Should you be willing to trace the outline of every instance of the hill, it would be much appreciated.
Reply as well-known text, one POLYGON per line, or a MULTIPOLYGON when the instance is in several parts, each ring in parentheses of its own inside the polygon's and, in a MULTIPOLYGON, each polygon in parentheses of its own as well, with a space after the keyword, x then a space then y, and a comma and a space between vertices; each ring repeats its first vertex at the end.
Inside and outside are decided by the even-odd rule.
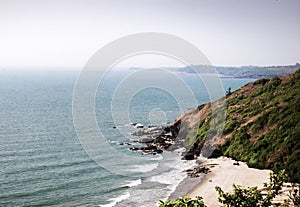
POLYGON ((262 168, 268 168, 277 171, 281 169, 286 169, 288 174, 293 182, 300 182, 300 144, 299 140, 300 136, 300 69, 295 74, 286 76, 281 79, 277 77, 270 79, 262 79, 250 84, 249 84, 227 97, 227 111, 228 113, 222 137, 221 136, 220 148, 223 154, 239 160, 246 161, 251 167, 262 168))
POLYGON ((173 139, 175 144, 166 146, 171 149, 177 146, 184 146, 188 149, 184 155, 184 159, 193 159, 201 154, 208 157, 216 157, 222 155, 228 156, 238 160, 247 162, 250 167, 271 169, 276 172, 286 168, 290 181, 300 183, 300 146, 299 142, 300 134, 300 69, 293 74, 282 77, 283 78, 276 77, 269 79, 261 79, 254 82, 250 83, 219 100, 199 106, 195 109, 191 110, 179 117, 171 124, 167 127, 162 135, 158 137, 155 143, 165 147, 163 139, 168 134, 168 140, 173 139), (226 118, 223 122, 221 114, 226 111, 226 118))

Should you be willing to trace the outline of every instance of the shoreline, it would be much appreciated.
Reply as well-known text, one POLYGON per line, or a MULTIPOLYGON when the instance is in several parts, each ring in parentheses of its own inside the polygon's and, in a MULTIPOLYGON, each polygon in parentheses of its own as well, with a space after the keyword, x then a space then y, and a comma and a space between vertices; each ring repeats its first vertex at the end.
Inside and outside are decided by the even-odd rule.
POLYGON ((235 160, 222 156, 222 157, 211 159, 202 158, 198 158, 201 164, 200 165, 204 167, 209 168, 209 172, 207 174, 201 173, 198 178, 191 178, 187 177, 177 186, 174 192, 170 195, 169 199, 175 199, 179 197, 187 196, 193 199, 198 196, 202 197, 206 205, 212 207, 218 207, 222 205, 218 201, 218 194, 216 190, 215 191, 215 186, 219 186, 226 192, 232 191, 232 185, 235 184, 240 185, 245 187, 256 186, 260 189, 262 189, 264 183, 269 182, 270 170, 264 170, 249 168, 246 163, 240 162, 237 166, 235 160))
POLYGON ((181 181, 173 192, 169 195, 168 200, 174 200, 178 198, 179 197, 183 197, 188 194, 190 190, 195 188, 197 184, 198 184, 203 180, 204 176, 202 175, 198 176, 200 177, 195 178, 191 178, 188 176, 181 181))

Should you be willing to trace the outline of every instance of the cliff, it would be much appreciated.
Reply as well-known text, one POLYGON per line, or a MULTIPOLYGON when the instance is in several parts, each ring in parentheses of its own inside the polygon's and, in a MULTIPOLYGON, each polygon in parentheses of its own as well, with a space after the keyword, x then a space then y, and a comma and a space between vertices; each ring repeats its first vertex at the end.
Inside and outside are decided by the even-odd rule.
POLYGON ((205 104, 191 110, 179 117, 171 124, 166 128, 160 139, 168 133, 173 143, 164 148, 172 149, 182 145, 188 150, 183 154, 184 159, 193 159, 197 157, 201 154, 207 157, 216 157, 222 155, 228 156, 238 160, 247 162, 250 167, 271 169, 275 171, 286 169, 290 180, 294 182, 300 182, 300 146, 299 142, 300 136, 300 69, 293 74, 285 76, 281 78, 276 77, 269 79, 261 79, 246 85, 223 98, 214 102, 205 104), (226 116, 222 116, 226 111, 226 116))

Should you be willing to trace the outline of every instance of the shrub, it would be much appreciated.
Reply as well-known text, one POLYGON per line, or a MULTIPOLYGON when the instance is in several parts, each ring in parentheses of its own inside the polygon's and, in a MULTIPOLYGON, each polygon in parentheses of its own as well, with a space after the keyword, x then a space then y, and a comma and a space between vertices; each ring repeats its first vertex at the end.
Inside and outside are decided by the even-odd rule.
POLYGON ((268 82, 269 82, 269 79, 263 78, 258 80, 257 80, 252 84, 257 85, 261 85, 259 84, 264 85, 268 82))
POLYGON ((225 124, 223 132, 224 135, 225 133, 225 135, 230 133, 239 125, 238 121, 234 118, 230 119, 228 119, 225 124))
POLYGON ((178 198, 175 200, 160 201, 159 206, 160 207, 206 207, 206 206, 203 201, 202 197, 198 197, 195 199, 191 199, 187 197, 182 197, 184 198, 178 198))

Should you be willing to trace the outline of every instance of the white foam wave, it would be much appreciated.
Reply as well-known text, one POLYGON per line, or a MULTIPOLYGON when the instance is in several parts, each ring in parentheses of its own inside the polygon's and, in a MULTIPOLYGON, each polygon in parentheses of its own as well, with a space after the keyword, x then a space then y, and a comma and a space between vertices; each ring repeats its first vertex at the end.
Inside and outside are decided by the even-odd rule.
POLYGON ((156 175, 155 175, 150 178, 151 181, 169 185, 168 188, 170 191, 170 193, 174 191, 179 184, 179 183, 183 181, 187 176, 186 172, 183 172, 187 169, 191 168, 195 163, 195 161, 183 161, 179 155, 175 160, 165 163, 165 167, 168 169, 173 169, 167 172, 156 175))
POLYGON ((151 181, 160 183, 164 184, 173 185, 177 185, 181 180, 185 178, 185 174, 180 172, 176 170, 174 170, 158 175, 154 176, 150 178, 151 181))
POLYGON ((154 160, 162 160, 163 158, 163 156, 161 155, 157 155, 152 158, 149 159, 153 161, 154 160))
POLYGON ((124 193, 126 194, 121 195, 118 197, 111 199, 108 200, 111 201, 109 204, 101 205, 98 206, 101 207, 112 207, 124 200, 128 199, 130 197, 130 193, 128 192, 124 193))
POLYGON ((136 165, 132 166, 130 170, 128 171, 133 172, 140 172, 144 173, 149 172, 157 168, 158 167, 158 163, 153 163, 155 164, 148 164, 140 165, 136 165))
POLYGON ((137 179, 139 180, 130 181, 123 185, 123 186, 132 187, 139 185, 143 182, 142 181, 141 179, 137 179))
POLYGON ((109 143, 113 143, 114 144, 118 143, 118 141, 112 140, 108 140, 109 143))

